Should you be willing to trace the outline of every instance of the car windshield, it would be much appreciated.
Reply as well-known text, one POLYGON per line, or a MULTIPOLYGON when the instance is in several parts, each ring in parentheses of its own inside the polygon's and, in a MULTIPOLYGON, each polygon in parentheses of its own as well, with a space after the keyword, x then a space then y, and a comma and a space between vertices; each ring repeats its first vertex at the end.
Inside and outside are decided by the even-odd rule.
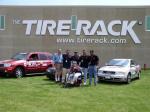
POLYGON ((27 56, 27 53, 19 53, 15 55, 10 59, 21 60, 25 60, 27 56))
POLYGON ((123 66, 124 67, 128 65, 129 61, 130 60, 120 60, 122 59, 119 60, 113 59, 109 61, 107 65, 108 66, 123 66))

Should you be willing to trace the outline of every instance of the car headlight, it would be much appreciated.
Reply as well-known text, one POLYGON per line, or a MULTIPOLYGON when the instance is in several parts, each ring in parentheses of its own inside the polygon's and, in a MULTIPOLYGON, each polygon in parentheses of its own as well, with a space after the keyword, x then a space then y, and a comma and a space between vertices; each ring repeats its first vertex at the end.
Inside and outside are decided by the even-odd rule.
POLYGON ((103 74, 103 71, 102 70, 98 70, 98 74, 103 74))
POLYGON ((103 73, 103 71, 102 70, 98 70, 98 73, 103 73))
POLYGON ((12 65, 10 63, 6 63, 5 62, 4 67, 10 67, 12 65))
POLYGON ((123 76, 127 73, 123 72, 116 72, 116 75, 123 75, 123 76))

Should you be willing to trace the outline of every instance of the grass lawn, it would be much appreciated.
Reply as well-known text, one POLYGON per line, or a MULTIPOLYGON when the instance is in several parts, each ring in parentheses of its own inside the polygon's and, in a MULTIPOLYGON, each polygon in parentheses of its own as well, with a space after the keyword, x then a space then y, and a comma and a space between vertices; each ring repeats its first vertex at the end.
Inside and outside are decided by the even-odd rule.
POLYGON ((150 71, 142 71, 141 78, 140 80, 136 80, 132 82, 132 83, 128 85, 124 84, 112 83, 102 83, 98 84, 96 87, 94 85, 90 86, 84 86, 72 88, 67 89, 62 87, 61 85, 55 83, 55 82, 47 80, 48 79, 44 76, 25 77, 20 79, 10 78, 0 78, 0 112, 150 112, 150 71))

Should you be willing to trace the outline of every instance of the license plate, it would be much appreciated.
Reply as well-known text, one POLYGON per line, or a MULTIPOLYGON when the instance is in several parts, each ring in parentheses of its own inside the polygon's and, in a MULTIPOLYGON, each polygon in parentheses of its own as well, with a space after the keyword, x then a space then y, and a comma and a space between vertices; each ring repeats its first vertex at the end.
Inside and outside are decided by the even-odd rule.
POLYGON ((105 79, 110 79, 110 76, 105 76, 105 79))

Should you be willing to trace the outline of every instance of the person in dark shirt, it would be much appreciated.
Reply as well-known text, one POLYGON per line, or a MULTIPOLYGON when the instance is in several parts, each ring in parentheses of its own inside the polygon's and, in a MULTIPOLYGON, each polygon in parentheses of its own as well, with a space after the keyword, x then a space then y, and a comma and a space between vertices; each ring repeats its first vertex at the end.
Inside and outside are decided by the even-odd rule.
POLYGON ((90 51, 89 62, 88 70, 89 72, 89 82, 90 86, 92 83, 92 77, 94 74, 94 83, 96 87, 97 81, 97 70, 96 66, 98 65, 99 60, 98 56, 95 55, 93 50, 90 51))
POLYGON ((79 66, 79 57, 78 52, 74 52, 74 55, 71 57, 71 61, 76 61, 79 66))
POLYGON ((69 72, 71 65, 71 57, 69 49, 68 51, 67 49, 65 54, 63 54, 63 69, 62 80, 62 84, 64 82, 65 76, 68 72, 69 74, 69 72))
POLYGON ((83 50, 83 54, 81 55, 79 59, 80 65, 81 69, 82 67, 82 71, 84 74, 84 85, 86 85, 87 75, 88 70, 88 66, 89 60, 88 59, 88 55, 87 55, 85 50, 83 50))

